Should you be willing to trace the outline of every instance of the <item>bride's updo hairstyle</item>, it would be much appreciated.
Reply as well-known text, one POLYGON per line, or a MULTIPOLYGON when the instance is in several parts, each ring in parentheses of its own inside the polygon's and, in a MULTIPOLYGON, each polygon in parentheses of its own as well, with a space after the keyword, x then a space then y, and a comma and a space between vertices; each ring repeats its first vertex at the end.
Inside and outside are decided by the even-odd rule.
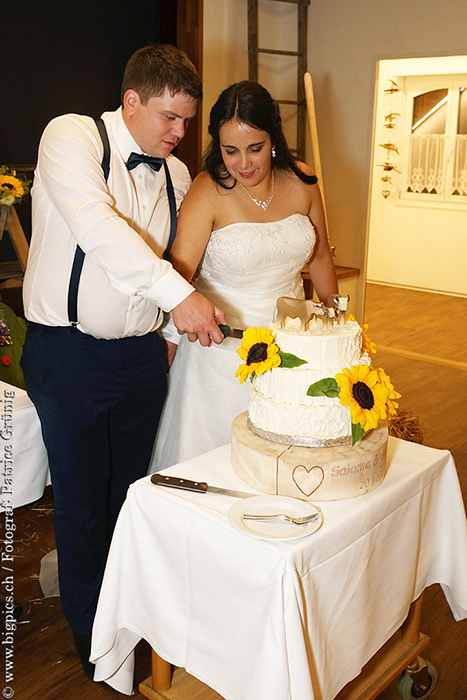
POLYGON ((249 81, 241 81, 225 89, 221 94, 211 110, 210 114, 209 133, 212 140, 206 150, 203 160, 203 168, 216 183, 227 189, 234 188, 236 180, 230 188, 227 182, 231 177, 224 164, 220 147, 219 133, 221 126, 234 119, 249 126, 268 133, 277 156, 271 159, 272 166, 276 169, 293 171, 302 181, 308 184, 312 184, 316 181, 314 177, 307 175, 298 167, 296 159, 291 153, 282 130, 282 122, 278 105, 266 88, 257 83, 249 81))

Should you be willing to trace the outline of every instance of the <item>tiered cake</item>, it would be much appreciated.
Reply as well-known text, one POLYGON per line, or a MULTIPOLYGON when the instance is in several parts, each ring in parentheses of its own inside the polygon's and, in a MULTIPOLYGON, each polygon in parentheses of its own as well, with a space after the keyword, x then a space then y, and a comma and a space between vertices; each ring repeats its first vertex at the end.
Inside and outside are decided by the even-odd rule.
POLYGON ((236 472, 246 483, 265 493, 291 496, 314 501, 350 498, 372 490, 382 482, 386 473, 387 425, 378 419, 387 417, 396 404, 388 399, 398 397, 384 372, 372 369, 370 354, 363 349, 362 329, 356 321, 348 319, 339 307, 340 298, 336 297, 336 308, 285 298, 279 300, 276 318, 267 329, 247 329, 239 353, 246 362, 238 371, 243 379, 249 374, 252 382, 249 410, 236 418, 232 427, 232 463, 236 472), (356 425, 355 412, 363 426, 356 425), (354 414, 354 424, 351 415, 351 406, 354 414))

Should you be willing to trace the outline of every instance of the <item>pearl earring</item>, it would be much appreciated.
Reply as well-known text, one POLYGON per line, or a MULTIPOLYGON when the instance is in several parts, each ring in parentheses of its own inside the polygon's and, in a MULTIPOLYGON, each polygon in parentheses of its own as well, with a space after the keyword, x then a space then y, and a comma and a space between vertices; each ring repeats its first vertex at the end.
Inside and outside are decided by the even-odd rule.
POLYGON ((275 148, 272 148, 271 154, 273 159, 274 158, 276 157, 276 152, 275 148))

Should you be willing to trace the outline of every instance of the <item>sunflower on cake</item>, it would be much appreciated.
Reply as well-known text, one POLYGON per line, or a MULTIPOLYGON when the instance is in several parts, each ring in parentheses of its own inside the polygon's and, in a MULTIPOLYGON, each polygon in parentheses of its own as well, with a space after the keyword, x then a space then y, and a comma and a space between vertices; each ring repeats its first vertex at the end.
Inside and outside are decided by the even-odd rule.
POLYGON ((232 427, 232 464, 238 475, 252 486, 267 493, 316 500, 334 500, 356 496, 371 490, 382 482, 386 473, 387 425, 385 421, 397 412, 399 395, 383 369, 372 367, 371 355, 376 351, 366 333, 367 327, 359 325, 353 317, 346 314, 347 298, 336 296, 328 300, 327 306, 310 301, 285 298, 278 299, 276 315, 268 328, 248 328, 244 333, 238 353, 243 362, 236 373, 242 383, 248 378, 252 381, 249 409, 234 420, 232 427))

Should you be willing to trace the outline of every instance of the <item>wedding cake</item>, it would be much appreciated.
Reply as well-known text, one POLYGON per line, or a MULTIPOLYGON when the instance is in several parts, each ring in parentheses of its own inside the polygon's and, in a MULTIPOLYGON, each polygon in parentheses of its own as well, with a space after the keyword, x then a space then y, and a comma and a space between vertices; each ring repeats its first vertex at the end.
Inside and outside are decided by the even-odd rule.
POLYGON ((250 328, 245 331, 239 354, 245 362, 237 372, 241 382, 250 376, 251 390, 249 409, 235 419, 232 428, 232 462, 234 470, 248 484, 266 493, 291 496, 312 500, 333 500, 353 497, 376 488, 383 480, 386 473, 387 424, 383 420, 396 411, 398 395, 384 370, 372 368, 371 351, 375 349, 366 336, 366 327, 362 327, 351 317, 346 317, 344 299, 336 296, 334 305, 326 307, 307 301, 283 298, 278 300, 275 320, 266 328, 250 328))

